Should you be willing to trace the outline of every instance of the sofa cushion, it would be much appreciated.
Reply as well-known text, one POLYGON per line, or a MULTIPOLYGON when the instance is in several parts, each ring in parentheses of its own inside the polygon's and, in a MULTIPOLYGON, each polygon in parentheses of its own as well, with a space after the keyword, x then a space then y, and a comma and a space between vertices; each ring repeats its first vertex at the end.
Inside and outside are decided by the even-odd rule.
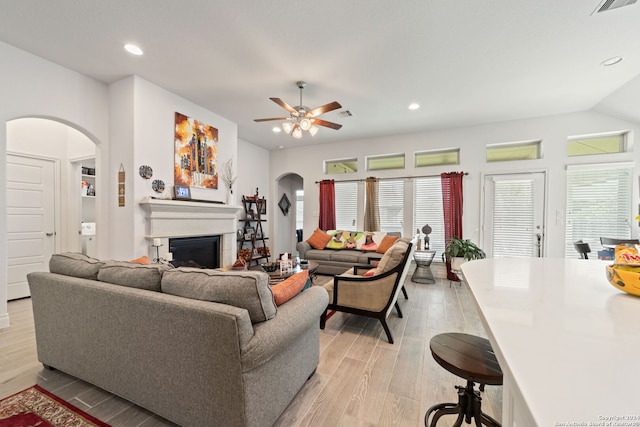
POLYGON ((385 253, 378 264, 377 269, 378 273, 376 274, 381 274, 390 270, 396 267, 402 260, 408 248, 409 239, 404 238, 400 238, 385 253))
POLYGON ((332 238, 332 236, 321 230, 317 228, 307 241, 313 248, 320 250, 324 249, 327 244, 332 238))
POLYGON ((107 261, 99 270, 97 277, 99 281, 123 286, 149 290, 159 292, 161 289, 161 279, 164 272, 173 268, 170 264, 140 264, 132 262, 118 261, 107 261))
POLYGON ((302 271, 302 272, 294 274, 283 281, 272 286, 271 289, 273 293, 275 304, 279 306, 290 300, 301 292, 307 283, 308 277, 308 271, 302 271))
POLYGON ((188 298, 216 302, 246 309, 253 324, 271 319, 275 316, 277 311, 272 292, 269 286, 269 277, 265 272, 249 271, 226 271, 181 267, 164 272, 161 282, 161 292, 188 298))
POLYGON ((98 259, 92 258, 80 253, 76 253, 66 252, 67 253, 54 254, 49 261, 49 269, 51 273, 60 274, 75 277, 93 280, 97 279, 99 269, 104 263, 98 259))
POLYGON ((388 235, 384 237, 376 250, 377 253, 381 253, 382 254, 386 253, 389 248, 393 245, 398 238, 398 237, 394 236, 390 236, 388 235))

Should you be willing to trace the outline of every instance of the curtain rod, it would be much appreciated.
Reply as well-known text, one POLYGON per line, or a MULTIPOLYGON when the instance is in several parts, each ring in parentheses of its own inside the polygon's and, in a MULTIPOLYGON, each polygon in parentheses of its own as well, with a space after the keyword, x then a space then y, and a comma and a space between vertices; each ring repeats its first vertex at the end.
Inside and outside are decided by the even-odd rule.
MULTIPOLYGON (((404 179, 425 178, 439 177, 442 175, 440 174, 437 174, 433 175, 427 175, 409 176, 399 177, 381 178, 377 178, 380 180, 404 179)), ((336 182, 366 182, 366 177, 365 179, 361 179, 341 180, 333 180, 336 182)), ((465 177, 466 176, 470 174, 467 172, 464 172, 465 177)), ((316 184, 320 183, 320 181, 315 181, 316 184)))

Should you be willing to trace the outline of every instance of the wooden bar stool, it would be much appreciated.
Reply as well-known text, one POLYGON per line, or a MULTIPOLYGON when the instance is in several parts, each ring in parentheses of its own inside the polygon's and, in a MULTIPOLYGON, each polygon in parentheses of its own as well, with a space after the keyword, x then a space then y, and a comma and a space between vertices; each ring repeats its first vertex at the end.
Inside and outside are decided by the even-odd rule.
POLYGON ((469 425, 474 417, 476 426, 483 424, 487 426, 500 427, 500 423, 493 418, 481 411, 481 401, 480 392, 474 389, 475 383, 480 383, 482 389, 485 384, 490 385, 503 385, 503 375, 488 339, 462 333, 443 333, 433 337, 430 342, 430 347, 434 360, 449 372, 467 380, 467 387, 457 386, 458 394, 458 402, 437 404, 429 408, 425 416, 425 426, 435 427, 441 416, 451 414, 459 414, 453 427, 461 427, 463 420, 469 425), (430 414, 434 415, 429 425, 430 414))

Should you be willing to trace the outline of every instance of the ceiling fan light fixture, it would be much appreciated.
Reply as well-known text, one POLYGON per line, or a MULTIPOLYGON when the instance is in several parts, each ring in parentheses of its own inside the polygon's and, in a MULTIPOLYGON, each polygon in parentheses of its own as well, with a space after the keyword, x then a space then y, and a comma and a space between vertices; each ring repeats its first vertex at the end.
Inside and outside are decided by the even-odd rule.
POLYGON ((293 128, 293 124, 290 122, 283 122, 282 127, 285 132, 285 133, 289 134, 292 132, 293 128))
POLYGON ((294 138, 299 139, 302 137, 302 131, 299 125, 295 124, 293 129, 291 133, 291 134, 294 138))
POLYGON ((311 136, 315 136, 318 132, 319 131, 319 127, 315 126, 311 126, 309 130, 309 134, 310 132, 311 136))
POLYGON ((303 131, 309 131, 312 125, 311 121, 307 118, 303 118, 300 122, 300 127, 301 127, 303 131))

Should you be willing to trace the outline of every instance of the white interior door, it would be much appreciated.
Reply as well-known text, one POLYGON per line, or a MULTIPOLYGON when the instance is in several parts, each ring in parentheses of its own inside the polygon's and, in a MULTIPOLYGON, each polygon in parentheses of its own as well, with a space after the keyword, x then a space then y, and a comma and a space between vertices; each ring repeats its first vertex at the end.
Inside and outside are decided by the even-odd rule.
POLYGON ((484 201, 483 248, 489 257, 542 257, 544 253, 545 172, 540 172, 530 173, 495 175, 486 175, 484 182, 484 201))
POLYGON ((8 300, 31 296, 26 279, 27 273, 37 271, 48 271, 48 262, 55 249, 54 211, 55 189, 55 166, 53 161, 7 154, 7 204, 8 250, 8 300))

